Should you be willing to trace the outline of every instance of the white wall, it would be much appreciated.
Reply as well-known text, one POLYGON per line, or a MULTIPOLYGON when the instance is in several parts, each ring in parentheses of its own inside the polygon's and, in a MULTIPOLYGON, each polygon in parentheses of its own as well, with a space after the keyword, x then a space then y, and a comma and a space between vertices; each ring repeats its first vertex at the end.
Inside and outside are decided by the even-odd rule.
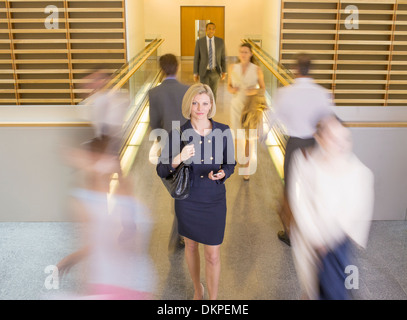
MULTIPOLYGON (((375 193, 374 220, 407 220, 407 145, 407 128, 388 127, 384 128, 378 127, 370 128, 351 128, 354 146, 354 152, 365 165, 371 169, 375 177, 375 193)), ((407 107, 349 107, 336 107, 335 112, 344 122, 361 122, 365 121, 378 122, 384 121, 393 122, 407 122, 407 107)))
POLYGON ((144 0, 126 0, 125 6, 126 10, 126 32, 127 54, 127 60, 129 60, 135 56, 139 52, 143 49, 145 45, 144 38, 145 31, 144 30, 144 0))
POLYGON ((354 152, 364 164, 372 170, 375 178, 374 189, 375 187, 375 199, 373 220, 407 220, 407 165, 407 146, 407 128, 388 128, 351 128, 354 146, 354 152))
POLYGON ((11 123, 16 122, 43 122, 45 126, 0 126, 0 143, 2 150, 0 161, 0 201, 1 205, 0 222, 37 221, 72 221, 74 217, 69 206, 69 196, 73 186, 77 186, 75 170, 64 163, 61 151, 65 146, 77 146, 94 136, 93 128, 89 127, 63 126, 46 125, 49 123, 56 123, 73 122, 78 124, 87 122, 82 111, 86 107, 60 106, 1 106, 0 111, 2 121, 11 123))
POLYGON ((146 38, 154 37, 158 36, 165 39, 165 41, 157 54, 173 53, 178 56, 181 54, 180 13, 180 6, 225 6, 225 36, 226 52, 227 56, 237 56, 238 49, 241 39, 250 36, 257 36, 263 33, 264 3, 270 1, 275 1, 280 2, 280 0, 208 0, 204 1, 200 0, 144 0, 145 32, 146 38))
POLYGON ((15 222, 72 221, 76 220, 70 209, 69 197, 73 187, 77 186, 76 176, 73 169, 64 164, 61 154, 61 148, 65 146, 77 146, 81 143, 93 137, 93 129, 88 127, 0 127, 0 143, 5 151, 0 159, 1 168, 0 173, 0 199, 2 207, 0 217, 1 222, 15 222))

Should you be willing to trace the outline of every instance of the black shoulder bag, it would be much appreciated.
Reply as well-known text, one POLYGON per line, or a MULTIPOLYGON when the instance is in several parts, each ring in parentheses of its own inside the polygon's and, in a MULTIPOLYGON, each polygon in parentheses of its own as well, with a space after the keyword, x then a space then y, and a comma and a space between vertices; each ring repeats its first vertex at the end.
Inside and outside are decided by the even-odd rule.
MULTIPOLYGON (((170 194, 174 199, 181 200, 186 199, 189 195, 190 189, 192 185, 191 166, 182 162, 181 163, 170 176, 162 179, 164 185, 167 189, 170 194)), ((180 150, 182 151, 183 147, 185 144, 182 140, 182 133, 180 130, 181 144, 182 148, 180 150)))

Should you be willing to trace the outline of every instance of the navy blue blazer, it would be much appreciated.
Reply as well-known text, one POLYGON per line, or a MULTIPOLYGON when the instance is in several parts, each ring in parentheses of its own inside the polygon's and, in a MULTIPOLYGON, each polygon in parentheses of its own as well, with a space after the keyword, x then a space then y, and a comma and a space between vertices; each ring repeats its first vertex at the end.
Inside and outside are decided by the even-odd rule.
POLYGON ((165 178, 172 174, 175 169, 171 165, 172 159, 181 152, 181 138, 182 140, 182 146, 193 143, 195 146, 195 156, 184 162, 191 165, 193 183, 189 198, 187 199, 206 202, 220 200, 225 197, 225 181, 233 174, 236 163, 234 156, 234 146, 233 137, 231 132, 229 126, 216 122, 211 119, 212 125, 212 132, 205 136, 199 135, 192 127, 190 120, 181 126, 182 139, 178 130, 174 130, 170 133, 156 167, 157 173, 160 177, 165 178), (214 181, 209 179, 208 175, 212 170, 214 174, 221 169, 225 171, 225 178, 214 181))

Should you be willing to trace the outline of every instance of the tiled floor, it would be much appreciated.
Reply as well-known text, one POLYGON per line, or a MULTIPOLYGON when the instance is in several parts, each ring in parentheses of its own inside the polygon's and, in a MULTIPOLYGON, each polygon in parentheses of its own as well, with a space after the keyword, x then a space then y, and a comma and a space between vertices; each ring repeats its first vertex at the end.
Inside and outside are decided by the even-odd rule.
MULTIPOLYGON (((227 183, 227 202, 228 208, 225 238, 221 251, 221 276, 219 292, 219 299, 238 300, 300 299, 300 293, 290 248, 278 240, 276 234, 281 225, 276 213, 282 190, 281 182, 265 149, 259 146, 257 171, 248 182, 244 182, 241 176, 234 174, 227 183)), ((72 223, 54 223, 0 223, 0 299, 54 299, 69 293, 79 292, 85 280, 82 272, 84 265, 80 264, 73 268, 70 274, 60 281, 58 290, 44 288, 44 282, 49 274, 44 271, 47 266, 56 264, 61 258, 78 248, 82 225, 72 223)), ((183 248, 173 254, 169 254, 167 249, 172 221, 171 200, 158 177, 154 166, 148 162, 148 153, 151 143, 145 138, 137 157, 131 174, 137 179, 134 188, 134 195, 148 206, 154 221, 150 250, 157 277, 156 299, 192 299, 193 290, 184 258, 183 248)), ((355 263, 359 272, 359 289, 352 289, 355 299, 407 299, 407 221, 373 221, 367 250, 355 250, 357 258, 355 263)), ((227 102, 230 97, 223 82, 219 90, 217 121, 227 122, 227 102)), ((192 63, 189 61, 182 64, 181 80, 191 83, 192 63)), ((205 284, 203 259, 201 259, 202 282, 205 284)))

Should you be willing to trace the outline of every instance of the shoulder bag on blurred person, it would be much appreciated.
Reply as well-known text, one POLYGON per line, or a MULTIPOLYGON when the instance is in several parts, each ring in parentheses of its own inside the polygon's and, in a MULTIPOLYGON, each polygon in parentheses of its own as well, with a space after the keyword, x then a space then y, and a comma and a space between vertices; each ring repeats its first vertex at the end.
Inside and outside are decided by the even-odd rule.
POLYGON ((242 110, 241 123, 242 127, 246 130, 246 138, 249 139, 249 130, 253 129, 257 130, 257 137, 263 137, 263 114, 268 108, 264 94, 259 94, 247 97, 245 105, 243 111, 242 110))

